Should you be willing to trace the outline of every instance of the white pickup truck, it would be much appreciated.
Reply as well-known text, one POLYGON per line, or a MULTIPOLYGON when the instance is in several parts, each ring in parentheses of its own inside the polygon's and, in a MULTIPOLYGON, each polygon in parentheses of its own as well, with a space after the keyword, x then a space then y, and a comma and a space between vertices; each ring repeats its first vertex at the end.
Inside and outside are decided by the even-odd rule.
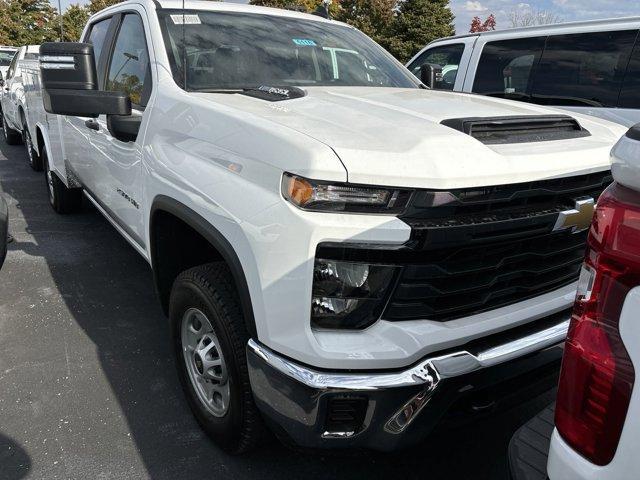
POLYGON ((238 453, 255 446, 265 422, 282 439, 308 447, 364 447, 389 451, 422 440, 449 411, 458 414, 499 408, 501 401, 555 383, 595 201, 610 181, 609 150, 626 129, 605 121, 498 99, 430 90, 374 42, 352 27, 312 15, 227 3, 160 1, 143 0, 120 3, 91 17, 79 43, 44 44, 40 49, 41 86, 28 89, 44 102, 34 139, 45 167, 51 204, 60 214, 78 210, 83 194, 151 265, 160 301, 171 321, 179 374, 191 408, 204 429, 226 450, 238 453))
MULTIPOLYGON (((38 171, 43 169, 38 156, 34 154, 30 133, 32 126, 29 121, 31 117, 28 112, 27 99, 24 88, 26 71, 24 63, 31 63, 33 72, 33 65, 37 65, 37 60, 39 53, 39 44, 20 47, 15 54, 9 66, 5 77, 0 84, 1 89, 0 96, 0 114, 4 139, 7 144, 13 145, 24 143, 28 152, 29 163, 34 170, 38 171)), ((36 107, 41 110, 41 100, 36 107)))

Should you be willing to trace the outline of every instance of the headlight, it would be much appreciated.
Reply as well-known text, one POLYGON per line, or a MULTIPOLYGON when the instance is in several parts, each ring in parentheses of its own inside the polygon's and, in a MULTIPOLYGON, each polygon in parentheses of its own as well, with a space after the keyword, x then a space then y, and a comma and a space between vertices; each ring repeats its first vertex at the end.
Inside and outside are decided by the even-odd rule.
POLYGON ((282 182, 282 191, 285 198, 299 208, 304 210, 334 212, 364 213, 396 214, 402 212, 406 206, 411 195, 411 190, 390 188, 361 186, 342 183, 335 183, 311 180, 285 172, 282 182))
POLYGON ((397 267, 317 259, 314 267, 313 290, 311 312, 312 325, 317 328, 334 329, 363 329, 377 321, 380 316, 397 267))

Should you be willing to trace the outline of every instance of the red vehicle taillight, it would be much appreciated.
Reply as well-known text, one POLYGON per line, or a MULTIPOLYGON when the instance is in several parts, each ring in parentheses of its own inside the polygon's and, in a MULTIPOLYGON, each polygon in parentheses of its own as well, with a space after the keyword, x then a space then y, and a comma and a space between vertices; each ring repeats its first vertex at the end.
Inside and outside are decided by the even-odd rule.
POLYGON ((628 292, 640 284, 640 194, 615 183, 600 197, 589 237, 587 254, 581 277, 564 355, 556 408, 556 425, 560 434, 571 447, 596 465, 605 465, 611 462, 615 454, 623 428, 632 392, 635 376, 633 365, 620 336, 619 321, 624 301, 628 292))

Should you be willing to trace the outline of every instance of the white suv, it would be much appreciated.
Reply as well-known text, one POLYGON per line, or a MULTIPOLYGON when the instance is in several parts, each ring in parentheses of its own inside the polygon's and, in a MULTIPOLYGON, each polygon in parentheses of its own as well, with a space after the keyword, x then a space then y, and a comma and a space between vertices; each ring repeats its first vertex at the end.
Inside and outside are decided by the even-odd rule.
POLYGON ((263 418, 279 436, 304 446, 396 448, 421 440, 450 408, 462 412, 495 408, 506 393, 556 375, 594 202, 611 180, 608 151, 625 130, 616 124, 498 99, 430 91, 379 46, 353 27, 315 16, 265 8, 214 2, 182 2, 144 0, 121 3, 91 17, 79 44, 44 44, 40 51, 41 82, 29 86, 27 94, 42 99, 34 137, 46 171, 51 204, 60 214, 77 210, 83 193, 152 267, 160 300, 171 321, 180 376, 192 410, 206 431, 230 452, 241 452, 255 445, 263 418))

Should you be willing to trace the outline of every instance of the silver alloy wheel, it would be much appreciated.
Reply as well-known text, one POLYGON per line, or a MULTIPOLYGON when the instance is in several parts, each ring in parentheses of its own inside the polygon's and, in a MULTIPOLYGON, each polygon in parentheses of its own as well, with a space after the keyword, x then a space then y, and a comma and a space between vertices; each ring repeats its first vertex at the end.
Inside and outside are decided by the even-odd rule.
POLYGON ((225 415, 229 407, 230 397, 230 389, 226 363, 217 337, 209 320, 203 312, 196 308, 189 308, 183 316, 181 327, 181 341, 184 359, 191 383, 202 405, 212 414, 217 417, 221 417, 225 415))

